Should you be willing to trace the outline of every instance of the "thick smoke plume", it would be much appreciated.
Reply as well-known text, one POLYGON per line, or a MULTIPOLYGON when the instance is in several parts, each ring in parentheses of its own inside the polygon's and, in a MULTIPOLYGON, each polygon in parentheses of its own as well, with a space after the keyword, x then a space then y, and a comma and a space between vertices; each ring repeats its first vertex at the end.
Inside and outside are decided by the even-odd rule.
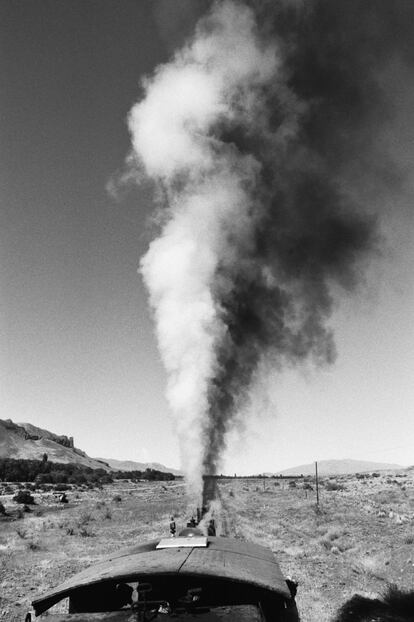
MULTIPOLYGON (((350 291, 357 281, 362 261, 375 242, 373 221, 355 199, 357 192, 349 183, 351 172, 364 164, 368 175, 374 175, 382 161, 372 145, 373 129, 388 114, 385 100, 378 86, 379 67, 393 46, 385 37, 387 28, 384 15, 376 13, 379 2, 266 2, 249 5, 229 0, 213 4, 210 11, 198 24, 193 38, 143 84, 144 97, 130 110, 129 121, 135 163, 156 183, 162 215, 162 230, 142 260, 141 269, 155 314, 158 343, 168 375, 168 400, 175 416, 182 445, 182 462, 193 490, 200 493, 203 473, 214 474, 219 467, 227 432, 244 403, 261 363, 266 360, 277 366, 297 363, 311 356, 317 363, 332 362, 335 357, 334 341, 326 322, 333 310, 333 291, 339 286, 350 291)), ((389 21, 394 16, 390 3, 387 9, 389 21)))

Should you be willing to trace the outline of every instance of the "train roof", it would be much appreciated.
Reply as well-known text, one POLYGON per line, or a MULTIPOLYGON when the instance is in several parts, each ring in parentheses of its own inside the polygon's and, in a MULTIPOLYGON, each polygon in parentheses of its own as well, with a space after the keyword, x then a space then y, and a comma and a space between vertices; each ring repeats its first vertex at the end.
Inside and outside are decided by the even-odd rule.
POLYGON ((162 545, 163 540, 157 539, 147 543, 127 548, 108 556, 72 577, 63 583, 33 600, 32 604, 37 616, 78 589, 90 587, 105 582, 131 582, 138 579, 142 581, 148 580, 152 577, 161 575, 167 577, 173 575, 212 578, 244 584, 276 593, 286 599, 290 599, 290 593, 279 566, 271 550, 262 546, 232 538, 216 537, 203 538, 177 538, 175 543, 171 538, 171 544, 162 545))

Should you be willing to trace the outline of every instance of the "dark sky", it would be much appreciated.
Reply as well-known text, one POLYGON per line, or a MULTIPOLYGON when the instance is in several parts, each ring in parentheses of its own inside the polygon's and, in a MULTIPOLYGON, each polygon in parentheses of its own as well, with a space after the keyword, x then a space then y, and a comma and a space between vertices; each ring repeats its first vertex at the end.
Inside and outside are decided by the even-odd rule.
MULTIPOLYGON (((168 57, 174 47, 181 43, 208 2, 201 0, 4 0, 0 4, 0 70, 3 80, 0 95, 1 182, 0 205, 0 377, 1 399, 0 418, 27 421, 52 431, 75 436, 75 443, 92 455, 162 461, 171 466, 178 465, 177 445, 164 396, 166 379, 156 348, 145 290, 136 269, 152 235, 148 217, 152 208, 149 187, 123 191, 117 201, 105 190, 109 180, 121 170, 130 145, 126 121, 127 113, 140 96, 140 80, 168 57)), ((360 421, 360 408, 370 410, 365 433, 368 437, 376 416, 395 402, 395 393, 383 393, 388 382, 393 384, 401 402, 402 424, 398 429, 391 418, 384 428, 384 447, 404 443, 413 401, 410 365, 414 336, 409 324, 414 309, 412 281, 408 283, 413 262, 409 235, 399 223, 391 240, 402 239, 400 262, 376 296, 386 301, 376 316, 364 307, 358 320, 352 305, 345 306, 336 323, 340 360, 333 377, 323 376, 312 389, 308 381, 287 376, 278 393, 281 426, 287 425, 279 466, 291 466, 297 458, 291 456, 289 408, 297 418, 297 429, 303 434, 294 438, 299 463, 309 458, 298 450, 308 448, 314 410, 326 432, 337 394, 341 391, 342 423, 353 414, 337 445, 331 439, 327 458, 346 447, 345 436, 349 431, 349 448, 353 442, 352 422, 360 421), (353 392, 346 391, 347 381, 355 383, 353 392), (367 347, 373 354, 369 362, 364 358, 367 347), (379 333, 386 336, 377 349, 379 333), (360 376, 368 369, 365 385, 360 376), (376 392, 377 403, 372 407, 372 396, 376 392), (402 432, 395 440, 390 431, 402 432), (351 401, 359 394, 359 405, 351 401)), ((393 149, 400 158, 402 146, 411 134, 406 125, 412 120, 412 108, 406 107, 398 118, 408 120, 401 126, 393 149)), ((270 442, 261 451, 269 460, 262 470, 270 470, 275 447, 270 442)), ((253 442, 250 458, 252 466, 258 455, 253 442)), ((249 460, 236 446, 236 459, 249 460)), ((366 458, 381 459, 379 452, 366 458)), ((383 458, 398 460, 398 454, 383 458)))

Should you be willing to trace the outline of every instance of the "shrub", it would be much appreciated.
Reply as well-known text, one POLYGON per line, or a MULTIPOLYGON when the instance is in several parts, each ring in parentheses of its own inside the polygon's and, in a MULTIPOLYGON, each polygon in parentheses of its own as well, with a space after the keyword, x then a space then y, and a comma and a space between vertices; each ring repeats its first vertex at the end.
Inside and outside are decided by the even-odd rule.
POLYGON ((80 526, 88 524, 91 521, 95 520, 93 516, 88 512, 83 512, 80 516, 78 520, 78 525, 80 526))
POLYGON ((119 495, 115 495, 113 498, 113 502, 120 503, 122 501, 122 497, 119 495))
POLYGON ((35 502, 33 497, 28 490, 19 490, 17 494, 15 495, 14 495, 13 499, 15 502, 27 505, 33 505, 35 502))
POLYGON ((25 539, 27 535, 27 533, 25 529, 19 527, 15 529, 16 533, 21 539, 25 539))
POLYGON ((94 537, 96 534, 85 527, 82 527, 79 531, 79 535, 82 537, 94 537))
POLYGON ((26 544, 27 549, 33 551, 40 550, 41 548, 41 547, 38 541, 34 540, 28 540, 26 544))
POLYGON ((342 484, 339 483, 335 481, 329 481, 328 483, 327 481, 325 488, 329 491, 342 491, 346 490, 346 487, 342 484))

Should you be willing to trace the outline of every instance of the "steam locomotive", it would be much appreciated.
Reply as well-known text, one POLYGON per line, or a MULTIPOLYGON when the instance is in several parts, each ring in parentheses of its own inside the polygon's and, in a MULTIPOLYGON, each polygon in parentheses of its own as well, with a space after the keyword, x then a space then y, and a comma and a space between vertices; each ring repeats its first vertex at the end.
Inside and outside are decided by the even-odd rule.
MULTIPOLYGON (((91 622, 97 620, 109 622, 125 622, 159 620, 165 622, 180 620, 187 622, 297 622, 299 619, 295 601, 295 583, 285 579, 271 550, 255 544, 227 537, 206 536, 198 529, 187 529, 176 538, 161 538, 120 551, 105 558, 95 565, 77 574, 62 584, 36 598, 32 603, 35 617, 45 613, 51 622, 91 622), (64 599, 69 599, 68 614, 53 614, 48 610, 64 599)), ((25 622, 32 622, 32 612, 26 615, 25 622)))

